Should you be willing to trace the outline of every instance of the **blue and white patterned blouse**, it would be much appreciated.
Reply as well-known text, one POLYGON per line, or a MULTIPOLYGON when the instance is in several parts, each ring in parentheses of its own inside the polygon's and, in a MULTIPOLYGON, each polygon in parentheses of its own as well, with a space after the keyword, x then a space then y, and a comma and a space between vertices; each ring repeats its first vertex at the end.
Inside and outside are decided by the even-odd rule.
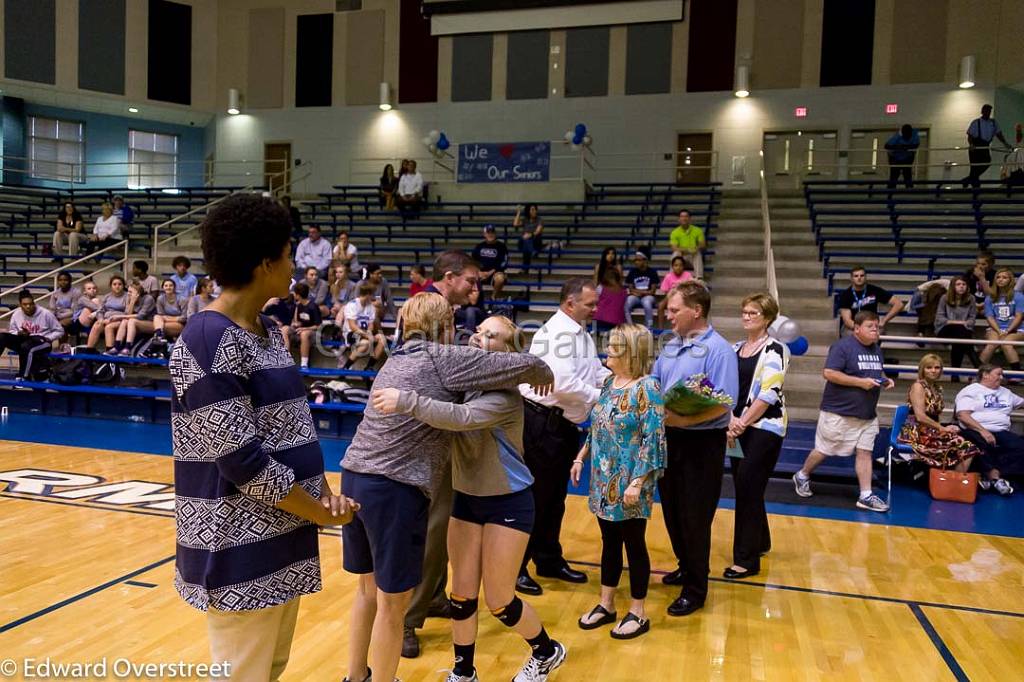
POLYGON ((627 388, 615 389, 612 376, 606 380, 599 398, 591 413, 591 426, 587 439, 591 459, 589 509, 602 520, 615 521, 637 518, 650 519, 656 482, 666 466, 666 446, 664 426, 664 403, 659 383, 653 376, 647 376, 627 388), (623 496, 632 479, 645 477, 638 504, 629 506, 623 504, 623 496))
POLYGON ((281 605, 300 595, 314 593, 322 589, 316 525, 275 507, 297 483, 318 499, 324 486, 324 465, 303 382, 276 325, 268 318, 261 319, 269 338, 246 331, 218 312, 205 310, 192 317, 172 351, 169 367, 172 381, 172 435, 175 464, 175 503, 177 538, 175 587, 188 604, 202 610, 246 611, 281 605))

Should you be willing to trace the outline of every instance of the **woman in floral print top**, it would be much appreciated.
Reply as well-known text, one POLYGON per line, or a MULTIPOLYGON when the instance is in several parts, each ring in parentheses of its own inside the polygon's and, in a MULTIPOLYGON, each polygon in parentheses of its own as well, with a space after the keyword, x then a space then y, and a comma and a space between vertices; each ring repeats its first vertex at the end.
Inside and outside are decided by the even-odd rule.
POLYGON ((646 523, 650 517, 657 480, 665 467, 666 457, 663 398, 658 381, 649 375, 653 354, 653 338, 649 330, 639 325, 627 324, 616 327, 610 334, 608 366, 612 371, 591 414, 591 427, 585 444, 572 467, 572 480, 578 483, 584 459, 591 454, 589 508, 597 516, 602 535, 601 602, 579 620, 580 628, 591 629, 616 621, 614 597, 623 566, 622 549, 624 544, 629 562, 631 604, 629 612, 612 631, 612 637, 622 639, 634 638, 647 632, 650 626, 644 608, 650 573, 650 562, 645 541, 646 523))

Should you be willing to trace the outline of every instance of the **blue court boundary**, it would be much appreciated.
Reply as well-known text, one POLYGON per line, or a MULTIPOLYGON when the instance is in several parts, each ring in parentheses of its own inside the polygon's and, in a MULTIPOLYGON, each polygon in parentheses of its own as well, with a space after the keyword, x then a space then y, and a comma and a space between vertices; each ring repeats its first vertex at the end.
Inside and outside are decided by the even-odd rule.
MULTIPOLYGON (((849 507, 828 507, 803 504, 770 502, 765 506, 770 514, 840 521, 971 533, 1024 539, 1024 525, 1017 522, 1024 514, 1024 491, 1010 498, 1000 498, 992 494, 982 494, 975 505, 933 501, 925 490, 898 485, 894 489, 895 498, 892 511, 882 514, 858 510, 854 505, 855 492, 851 494, 849 507)), ((97 428, 97 419, 76 417, 57 417, 13 412, 5 422, 0 422, 0 439, 5 440, 99 449, 165 456, 171 456, 170 425, 102 420, 103 428, 97 428)), ((340 439, 320 438, 326 471, 337 473, 348 442, 340 439)), ((570 494, 587 494, 587 482, 585 478, 578 487, 570 488, 570 494)), ((732 498, 721 498, 719 508, 734 509, 735 503, 732 498)))

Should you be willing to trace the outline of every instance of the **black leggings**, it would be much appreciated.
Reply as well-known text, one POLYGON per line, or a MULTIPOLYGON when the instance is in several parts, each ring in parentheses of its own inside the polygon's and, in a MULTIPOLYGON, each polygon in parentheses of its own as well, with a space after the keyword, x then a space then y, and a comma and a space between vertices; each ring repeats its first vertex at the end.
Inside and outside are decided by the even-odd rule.
POLYGON ((630 590, 632 599, 646 599, 651 568, 645 538, 647 520, 642 518, 619 521, 609 521, 598 518, 603 543, 601 566, 601 585, 607 587, 617 587, 623 568, 623 556, 622 549, 624 544, 629 566, 630 590))
MULTIPOLYGON (((951 366, 955 368, 959 368, 963 366, 963 361, 965 356, 970 360, 973 367, 977 368, 982 363, 974 346, 965 344, 951 344, 951 366)), ((973 339, 973 330, 969 330, 965 326, 957 324, 947 324, 939 330, 937 335, 941 338, 964 339, 973 339)))

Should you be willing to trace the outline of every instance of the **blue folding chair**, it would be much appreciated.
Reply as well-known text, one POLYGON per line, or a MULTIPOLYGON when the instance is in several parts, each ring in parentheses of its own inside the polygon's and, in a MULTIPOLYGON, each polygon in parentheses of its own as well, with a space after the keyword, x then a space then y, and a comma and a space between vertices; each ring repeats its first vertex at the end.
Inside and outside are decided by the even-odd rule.
MULTIPOLYGON (((887 493, 887 502, 890 506, 891 511, 892 500, 891 496, 892 482, 892 466, 894 455, 913 455, 913 450, 911 446, 898 442, 898 437, 910 413, 910 408, 906 405, 900 405, 896 410, 893 419, 890 435, 889 446, 887 450, 886 465, 888 470, 887 493)), ((910 457, 901 456, 900 460, 909 461, 910 457)))

